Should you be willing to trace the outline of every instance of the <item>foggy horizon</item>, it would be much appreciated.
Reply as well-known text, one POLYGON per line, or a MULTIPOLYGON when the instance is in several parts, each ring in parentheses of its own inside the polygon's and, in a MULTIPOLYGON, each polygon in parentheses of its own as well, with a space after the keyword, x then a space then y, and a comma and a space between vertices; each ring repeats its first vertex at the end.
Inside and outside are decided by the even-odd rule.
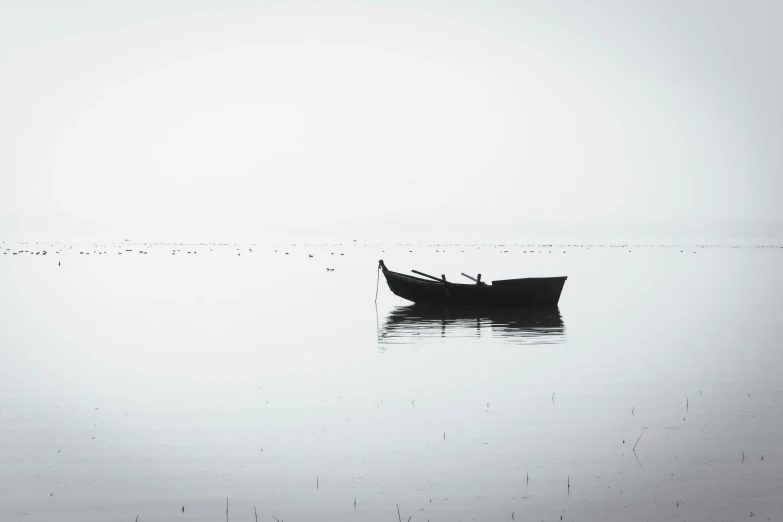
POLYGON ((103 4, 41 1, 5 6, 0 21, 0 57, 4 64, 0 95, 0 132, 5 152, 0 158, 0 233, 5 237, 263 235, 497 236, 549 235, 782 238, 783 149, 783 75, 775 65, 783 49, 783 38, 776 29, 783 7, 773 2, 565 3, 493 3, 361 5, 348 2, 103 4))
POLYGON ((135 241, 246 240, 281 240, 325 242, 358 239, 365 241, 449 241, 457 242, 492 241, 524 242, 529 241, 627 241, 644 243, 690 241, 725 243, 749 241, 764 244, 776 244, 783 240, 783 225, 772 223, 620 223, 603 222, 581 223, 531 221, 526 223, 501 223, 461 221, 447 217, 431 218, 425 223, 415 216, 398 216, 385 222, 380 220, 365 220, 360 223, 340 222, 308 224, 253 220, 176 220, 138 219, 93 221, 61 215, 47 219, 7 220, 11 225, 0 229, 0 239, 68 241, 119 240, 130 238, 135 241))

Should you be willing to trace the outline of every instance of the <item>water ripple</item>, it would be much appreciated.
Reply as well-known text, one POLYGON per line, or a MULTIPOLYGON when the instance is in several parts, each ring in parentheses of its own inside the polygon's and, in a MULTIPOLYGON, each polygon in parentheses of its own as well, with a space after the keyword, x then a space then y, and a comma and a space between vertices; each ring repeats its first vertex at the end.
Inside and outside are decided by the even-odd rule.
POLYGON ((449 339, 477 339, 488 338, 516 344, 556 344, 565 342, 565 326, 558 307, 534 308, 528 307, 445 307, 414 305, 396 307, 387 316, 384 323, 379 328, 379 345, 411 344, 421 342, 437 342, 449 339))

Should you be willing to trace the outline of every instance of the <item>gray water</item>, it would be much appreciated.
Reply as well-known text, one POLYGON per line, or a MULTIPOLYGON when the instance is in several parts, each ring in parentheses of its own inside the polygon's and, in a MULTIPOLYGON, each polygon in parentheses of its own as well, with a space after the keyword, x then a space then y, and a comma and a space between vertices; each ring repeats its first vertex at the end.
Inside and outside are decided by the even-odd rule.
POLYGON ((81 243, 0 242, 0 521, 253 521, 287 521, 399 520, 430 521, 476 520, 744 520, 783 520, 783 251, 780 247, 596 245, 487 245, 373 244, 349 241, 330 245, 81 243), (420 314, 391 293, 381 277, 376 307, 377 260, 382 258, 392 271, 416 269, 458 280, 460 272, 481 273, 484 280, 531 276, 568 276, 558 311, 545 315, 420 314))

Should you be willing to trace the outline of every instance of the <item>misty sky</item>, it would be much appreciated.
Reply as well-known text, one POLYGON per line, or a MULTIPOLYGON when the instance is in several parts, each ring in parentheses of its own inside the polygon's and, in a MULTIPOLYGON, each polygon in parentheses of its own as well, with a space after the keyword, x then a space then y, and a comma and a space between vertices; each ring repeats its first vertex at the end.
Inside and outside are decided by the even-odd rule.
POLYGON ((365 2, 99 1, 5 1, 0 3, 0 234, 165 234, 301 232, 460 232, 562 230, 663 225, 672 230, 735 231, 762 235, 783 230, 783 31, 783 3, 776 1, 365 2))

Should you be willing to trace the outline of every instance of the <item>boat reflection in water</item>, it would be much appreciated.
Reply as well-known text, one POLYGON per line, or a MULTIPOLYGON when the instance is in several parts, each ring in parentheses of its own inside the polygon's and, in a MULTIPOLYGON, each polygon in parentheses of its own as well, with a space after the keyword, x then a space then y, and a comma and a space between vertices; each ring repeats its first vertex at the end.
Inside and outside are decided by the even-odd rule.
POLYGON ((452 307, 415 305, 396 307, 389 314, 379 331, 379 341, 381 345, 408 344, 424 341, 440 341, 457 338, 468 339, 490 338, 495 340, 517 344, 556 344, 565 342, 565 330, 563 320, 557 307, 452 307))

